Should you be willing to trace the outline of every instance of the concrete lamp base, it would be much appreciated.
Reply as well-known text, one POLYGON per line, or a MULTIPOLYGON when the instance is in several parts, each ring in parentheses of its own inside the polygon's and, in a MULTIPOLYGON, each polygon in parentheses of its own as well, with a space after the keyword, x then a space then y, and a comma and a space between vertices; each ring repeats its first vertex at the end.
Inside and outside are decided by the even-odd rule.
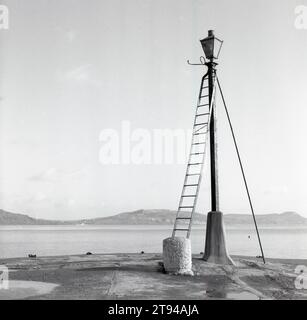
POLYGON ((223 213, 218 211, 214 212, 209 212, 207 218, 206 237, 205 252, 202 260, 204 260, 211 263, 229 265, 235 265, 233 261, 229 255, 227 251, 226 240, 223 219, 223 213))
POLYGON ((163 240, 163 258, 164 268, 167 273, 178 275, 193 275, 192 268, 192 261, 191 244, 190 240, 184 237, 167 238, 163 240))

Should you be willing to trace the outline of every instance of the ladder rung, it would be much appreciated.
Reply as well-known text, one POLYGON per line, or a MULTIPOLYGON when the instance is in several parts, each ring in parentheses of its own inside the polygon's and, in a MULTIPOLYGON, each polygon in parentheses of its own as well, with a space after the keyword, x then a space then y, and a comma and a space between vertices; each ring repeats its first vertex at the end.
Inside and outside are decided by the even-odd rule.
POLYGON ((194 124, 194 126, 198 126, 203 125, 205 126, 206 125, 207 127, 208 123, 197 123, 199 124, 194 124))
POLYGON ((205 89, 210 87, 208 86, 204 86, 206 87, 202 87, 202 89, 205 89))
POLYGON ((199 173, 196 173, 192 174, 186 174, 186 176, 196 176, 201 174, 199 173))
POLYGON ((211 113, 204 113, 200 114, 196 114, 196 117, 201 116, 209 115, 211 113))
POLYGON ((189 231, 189 229, 186 229, 176 228, 173 230, 178 231, 189 231))
POLYGON ((210 104, 201 104, 203 105, 198 105, 198 107, 210 106, 208 105, 210 104))
POLYGON ((198 145, 207 144, 204 142, 200 142, 202 143, 194 143, 191 145, 198 145))
POLYGON ((198 133, 193 133, 194 136, 207 134, 207 130, 206 132, 198 133))
POLYGON ((181 197, 196 197, 196 195, 184 195, 181 197))
POLYGON ((190 163, 192 164, 188 164, 188 166, 199 165, 203 164, 201 163, 190 163))
POLYGON ((210 97, 208 96, 210 95, 203 95, 205 96, 200 96, 200 98, 210 97))
POLYGON ((180 220, 191 220, 191 218, 189 217, 178 217, 175 219, 180 220))
POLYGON ((183 209, 190 209, 195 207, 192 206, 181 206, 178 208, 183 209))
POLYGON ((188 187, 186 186, 190 187, 195 186, 193 187, 198 186, 198 184, 188 184, 183 186, 188 187))

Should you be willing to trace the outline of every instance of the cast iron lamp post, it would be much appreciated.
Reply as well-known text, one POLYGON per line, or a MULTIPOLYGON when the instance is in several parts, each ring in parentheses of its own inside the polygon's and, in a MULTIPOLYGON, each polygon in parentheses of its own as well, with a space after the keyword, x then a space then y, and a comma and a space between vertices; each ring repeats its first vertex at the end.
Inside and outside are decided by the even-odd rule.
POLYGON ((208 86, 209 102, 212 107, 209 130, 210 142, 210 161, 211 183, 211 212, 209 212, 207 217, 206 240, 204 260, 215 263, 230 264, 234 264, 227 251, 225 234, 223 220, 223 214, 219 210, 218 166, 217 145, 216 108, 214 98, 214 90, 216 74, 216 69, 217 63, 215 62, 218 58, 223 42, 219 39, 215 37, 213 30, 208 30, 208 37, 207 37, 200 41, 207 60, 206 65, 208 69, 207 73, 208 75, 208 86))
MULTIPOLYGON (((210 154, 211 188, 211 208, 212 212, 219 211, 219 200, 218 177, 217 149, 216 126, 216 110, 215 103, 212 103, 212 109, 210 123, 210 154)), ((208 30, 208 37, 200 41, 204 51, 207 60, 206 65, 208 68, 209 95, 209 103, 211 104, 213 97, 213 91, 215 79, 216 68, 217 64, 214 60, 217 60, 222 46, 223 42, 214 36, 213 30, 208 30)))

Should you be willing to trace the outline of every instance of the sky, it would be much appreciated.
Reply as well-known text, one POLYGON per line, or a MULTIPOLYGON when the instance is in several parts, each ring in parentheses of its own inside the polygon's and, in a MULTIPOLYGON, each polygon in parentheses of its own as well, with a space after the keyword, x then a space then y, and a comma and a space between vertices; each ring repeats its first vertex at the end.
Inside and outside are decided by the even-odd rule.
MULTIPOLYGON (((0 209, 47 219, 74 219, 104 216, 140 209, 177 209, 185 171, 185 162, 156 163, 151 157, 161 152, 153 147, 151 156, 143 163, 137 159, 124 160, 122 154, 142 142, 142 135, 155 142, 154 132, 181 130, 188 132, 192 127, 200 80, 205 71, 205 67, 188 65, 186 61, 197 62, 203 53, 199 42, 211 28, 224 42, 218 62, 218 73, 234 126, 256 213, 260 214, 293 211, 307 217, 306 183, 307 179, 306 110, 307 94, 307 29, 296 27, 297 6, 307 6, 307 0, 256 0, 141 0, 66 0, 58 1, 36 0, 1 0, 9 8, 9 28, 0 32, 0 209), (101 156, 107 141, 116 156, 116 147, 121 153, 118 163, 103 163, 101 156), (113 133, 114 139, 106 141, 104 135, 109 132, 113 133)), ((249 208, 239 167, 221 100, 217 96, 219 174, 221 210, 225 213, 248 213, 249 208)), ((209 178, 206 174, 201 187, 197 211, 203 213, 210 211, 209 178)), ((142 146, 148 146, 147 139, 142 146)))

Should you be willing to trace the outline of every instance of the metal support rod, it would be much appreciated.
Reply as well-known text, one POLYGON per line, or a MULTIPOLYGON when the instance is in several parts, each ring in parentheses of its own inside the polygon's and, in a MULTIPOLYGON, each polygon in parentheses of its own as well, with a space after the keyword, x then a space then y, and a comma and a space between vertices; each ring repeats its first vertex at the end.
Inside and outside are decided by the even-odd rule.
POLYGON ((259 244, 264 264, 266 263, 262 245, 259 232, 255 215, 253 205, 251 199, 249 190, 242 163, 235 136, 232 124, 226 104, 222 90, 220 84, 218 77, 216 75, 219 89, 223 102, 227 117, 229 125, 231 130, 232 136, 234 143, 242 174, 247 194, 252 214, 258 239, 259 244))
MULTIPOLYGON (((211 183, 211 211, 215 212, 219 210, 219 197, 218 184, 217 161, 217 148, 216 125, 216 117, 215 102, 212 105, 212 111, 210 121, 210 161, 211 183)), ((212 61, 206 63, 208 70, 208 75, 209 97, 209 105, 213 101, 214 97, 213 98, 215 79, 216 75, 216 71, 215 69, 216 63, 212 61)))

